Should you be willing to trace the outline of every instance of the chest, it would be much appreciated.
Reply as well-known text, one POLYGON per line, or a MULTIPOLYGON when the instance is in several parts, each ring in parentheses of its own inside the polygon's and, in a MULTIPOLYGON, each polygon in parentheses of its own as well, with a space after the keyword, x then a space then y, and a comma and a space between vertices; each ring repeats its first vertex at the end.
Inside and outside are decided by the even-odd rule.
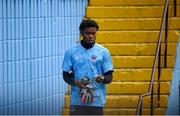
POLYGON ((89 63, 94 64, 101 64, 103 60, 103 53, 101 51, 95 50, 97 51, 89 50, 81 50, 83 51, 78 51, 72 56, 74 64, 88 65, 89 63))

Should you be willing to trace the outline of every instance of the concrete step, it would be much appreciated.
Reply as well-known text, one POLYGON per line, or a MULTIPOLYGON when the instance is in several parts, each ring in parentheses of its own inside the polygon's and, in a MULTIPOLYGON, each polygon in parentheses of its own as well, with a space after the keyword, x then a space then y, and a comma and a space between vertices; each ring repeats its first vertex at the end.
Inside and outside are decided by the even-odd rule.
MULTIPOLYGON (((138 100, 139 100, 139 96, 137 95, 107 95, 106 100, 105 108, 131 108, 129 109, 133 108, 137 108, 138 100)), ((160 106, 161 108, 165 108, 167 107, 167 103, 168 97, 167 95, 161 95, 160 98, 160 106)), ((150 107, 150 96, 148 96, 144 98, 143 101, 143 108, 147 108, 150 107)), ((64 108, 69 108, 70 97, 71 96, 67 95, 65 97, 65 104, 64 108)), ((154 96, 154 107, 157 107, 157 96, 154 96)))
MULTIPOLYGON (((112 58, 114 66, 115 69, 122 68, 152 68, 154 60, 154 56, 112 56, 112 58)), ((173 56, 167 56, 167 67, 170 68, 174 67, 174 61, 175 57, 173 56)), ((161 66, 164 67, 163 61, 164 63, 164 57, 162 57, 161 60, 161 66)))
MULTIPOLYGON (((137 94, 135 95, 144 93, 148 92, 150 82, 112 82, 112 83, 107 85, 107 94, 128 94, 130 95, 137 94)), ((170 84, 170 82, 161 82, 161 88, 160 86, 161 92, 161 94, 169 94, 170 84)), ((157 91, 157 84, 155 81, 155 86, 154 89, 156 94, 157 91)))
MULTIPOLYGON (((155 42, 159 41, 157 40, 159 35, 159 31, 98 31, 97 36, 96 34, 96 38, 97 42, 102 43, 107 43, 105 44, 110 43, 138 43, 151 42, 155 42)), ((179 34, 177 31, 170 30, 168 33, 168 42, 178 42, 179 34)), ((163 32, 162 42, 164 42, 164 35, 165 35, 163 32)))
MULTIPOLYGON (((157 5, 163 5, 164 7, 165 1, 166 0, 90 0, 89 5, 92 6, 116 6, 123 5, 121 6, 134 5, 139 6, 144 5, 148 5, 152 6, 157 5)), ((169 0, 169 4, 172 5, 174 4, 174 0, 169 0)), ((180 0, 177 0, 177 5, 180 5, 180 0)))
MULTIPOLYGON (((125 108, 117 109, 113 108, 111 109, 104 109, 104 114, 107 115, 135 115, 136 113, 136 109, 135 108, 133 109, 125 108)), ((154 108, 154 114, 157 115, 165 115, 166 111, 166 108, 154 108)), ((146 115, 150 115, 150 108, 143 108, 143 113, 141 114, 146 115)))
MULTIPOLYGON (((124 30, 122 31, 129 30, 127 31, 134 30, 158 30, 158 31, 160 30, 161 18, 129 18, 127 19, 95 19, 99 25, 99 30, 106 31, 117 31, 124 30)), ((180 18, 170 18, 169 21, 169 29, 171 30, 173 30, 171 29, 176 30, 180 29, 180 18)))
MULTIPOLYGON (((115 69, 113 75, 113 82, 119 82, 117 81, 126 82, 128 81, 133 82, 139 82, 139 81, 143 82, 147 81, 145 82, 149 82, 151 77, 152 69, 115 69)), ((171 81, 172 77, 172 69, 168 68, 164 69, 162 69, 161 74, 161 82, 166 81, 164 82, 168 81, 171 81)), ((155 79, 155 81, 157 81, 158 71, 156 68, 155 79)))
MULTIPOLYGON (((164 6, 114 6, 116 7, 108 6, 88 6, 86 10, 86 17, 97 18, 141 18, 139 17, 144 18, 161 18, 163 16, 164 6)), ((171 6, 169 6, 169 17, 173 17, 174 16, 173 9, 172 11, 173 7, 171 6)), ((180 6, 177 6, 177 11, 180 11, 180 6)), ((177 17, 180 17, 180 12, 177 12, 177 17)))
MULTIPOLYGON (((125 44, 103 44, 103 46, 104 46, 109 49, 109 50, 111 54, 111 55, 128 56, 137 56, 135 55, 144 56, 155 56, 157 45, 157 43, 127 43, 125 44)), ((176 51, 177 43, 168 43, 167 46, 167 55, 170 55, 171 56, 176 54, 176 51)), ((164 55, 164 52, 165 44, 162 44, 161 55, 164 55)))
MULTIPOLYGON (((137 95, 148 92, 150 82, 112 82, 111 84, 107 84, 107 94, 120 95, 118 94, 127 95, 137 95)), ((170 82, 161 82, 160 91, 161 89, 161 94, 169 94, 170 82)), ((155 90, 154 88, 155 92, 153 93, 157 93, 157 82, 155 82, 154 86, 155 90)), ((70 86, 68 86, 68 93, 70 93, 70 86)))
MULTIPOLYGON (((104 115, 135 115, 136 113, 136 109, 134 108, 135 109, 129 108, 105 108, 104 111, 104 115)), ((157 115, 165 115, 166 111, 166 108, 154 108, 154 114, 157 115)), ((143 108, 143 115, 150 115, 150 108, 143 108)), ((63 108, 62 111, 62 115, 69 115, 69 109, 67 108, 63 108)))

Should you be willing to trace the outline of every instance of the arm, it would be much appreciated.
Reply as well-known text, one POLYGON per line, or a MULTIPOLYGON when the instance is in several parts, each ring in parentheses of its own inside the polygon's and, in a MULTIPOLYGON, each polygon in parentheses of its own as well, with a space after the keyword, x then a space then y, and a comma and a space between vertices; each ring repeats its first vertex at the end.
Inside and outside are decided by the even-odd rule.
POLYGON ((103 74, 104 78, 103 83, 106 84, 111 83, 113 78, 113 74, 112 76, 113 71, 111 70, 103 74))
POLYGON ((63 78, 65 82, 72 86, 76 86, 80 88, 84 88, 86 87, 82 84, 84 83, 80 83, 82 82, 74 79, 74 75, 72 71, 71 72, 67 72, 63 71, 63 78))
POLYGON ((105 84, 111 83, 113 78, 113 74, 112 76, 113 71, 111 70, 108 71, 102 75, 98 77, 97 76, 96 82, 100 83, 101 82, 105 84))
POLYGON ((97 82, 101 82, 105 84, 111 83, 112 82, 113 74, 112 76, 113 71, 113 67, 112 60, 111 56, 108 50, 107 49, 104 53, 103 58, 102 69, 103 75, 99 76, 96 80, 97 82))
POLYGON ((63 78, 65 82, 72 86, 73 86, 75 85, 74 80, 75 82, 74 77, 73 73, 71 73, 63 71, 63 78))

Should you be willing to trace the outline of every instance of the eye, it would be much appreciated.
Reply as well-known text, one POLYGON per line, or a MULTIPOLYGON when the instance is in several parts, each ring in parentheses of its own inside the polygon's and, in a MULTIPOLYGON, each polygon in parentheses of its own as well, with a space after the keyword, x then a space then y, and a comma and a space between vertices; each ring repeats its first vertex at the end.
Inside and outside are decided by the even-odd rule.
POLYGON ((90 32, 92 33, 84 33, 87 35, 96 35, 96 33, 94 32, 90 32))

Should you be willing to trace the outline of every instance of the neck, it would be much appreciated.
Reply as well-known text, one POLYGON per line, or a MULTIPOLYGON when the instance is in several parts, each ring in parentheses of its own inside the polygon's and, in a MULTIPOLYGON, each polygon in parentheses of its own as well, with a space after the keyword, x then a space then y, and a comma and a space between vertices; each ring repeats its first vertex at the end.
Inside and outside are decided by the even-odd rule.
POLYGON ((90 44, 88 44, 82 40, 81 39, 81 45, 86 49, 88 49, 92 48, 95 44, 96 43, 90 44))

